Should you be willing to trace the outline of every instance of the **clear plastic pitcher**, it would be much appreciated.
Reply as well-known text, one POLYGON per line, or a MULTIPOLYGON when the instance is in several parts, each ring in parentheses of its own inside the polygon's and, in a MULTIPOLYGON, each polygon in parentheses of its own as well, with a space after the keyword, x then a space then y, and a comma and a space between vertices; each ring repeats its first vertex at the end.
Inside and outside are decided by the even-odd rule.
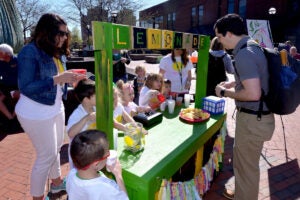
POLYGON ((124 137, 124 148, 134 153, 139 151, 143 149, 144 147, 145 142, 144 139, 144 135, 142 131, 143 127, 144 126, 140 123, 136 122, 130 122, 125 125, 126 129, 124 137))

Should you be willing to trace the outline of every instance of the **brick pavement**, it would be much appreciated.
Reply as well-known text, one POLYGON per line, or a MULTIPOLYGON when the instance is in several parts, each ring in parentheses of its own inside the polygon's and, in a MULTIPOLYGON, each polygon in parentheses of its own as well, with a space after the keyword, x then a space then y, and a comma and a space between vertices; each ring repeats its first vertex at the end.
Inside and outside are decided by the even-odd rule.
MULTIPOLYGON (((299 121, 300 113, 300 105, 295 113, 286 116, 282 116, 284 127, 284 134, 283 131, 283 127, 281 123, 280 116, 276 115, 275 117, 276 123, 275 131, 271 140, 265 143, 263 149, 260 159, 260 171, 259 200, 293 200, 300 199, 300 150, 299 146, 300 142, 300 125, 299 121)), ((217 178, 213 182, 211 188, 204 197, 204 200, 226 200, 222 195, 225 184, 229 189, 234 189, 234 182, 232 164, 232 149, 234 138, 235 121, 232 118, 234 108, 234 104, 233 100, 227 99, 227 122, 228 136, 226 136, 223 169, 217 178)))
MULTIPOLYGON (((300 105, 296 112, 287 116, 283 116, 283 120, 285 129, 285 134, 283 134, 282 127, 279 116, 276 116, 276 128, 271 141, 265 143, 260 161, 261 175, 259 196, 259 200, 284 200, 289 199, 291 200, 300 199, 300 148, 298 147, 300 142, 300 105)), ((22 133, 8 135, 1 133, 0 136, 0 200, 27 200, 31 199, 29 192, 29 184, 31 167, 34 161, 35 153, 31 143, 26 134, 22 133)), ((229 187, 233 187, 232 155, 232 148, 234 137, 235 121, 231 118, 234 108, 234 104, 233 100, 227 99, 226 109, 228 114, 227 121, 228 135, 226 139, 223 169, 214 181, 211 188, 204 197, 204 200, 219 200, 226 199, 221 195, 225 184, 229 187)), ((67 174, 69 167, 67 161, 67 148, 68 142, 66 138, 65 144, 62 149, 62 153, 61 164, 63 177, 67 174)), ((51 199, 66 199, 66 193, 60 193, 56 195, 51 195, 51 199)), ((148 72, 154 72, 158 71, 156 67, 150 67, 148 72)))

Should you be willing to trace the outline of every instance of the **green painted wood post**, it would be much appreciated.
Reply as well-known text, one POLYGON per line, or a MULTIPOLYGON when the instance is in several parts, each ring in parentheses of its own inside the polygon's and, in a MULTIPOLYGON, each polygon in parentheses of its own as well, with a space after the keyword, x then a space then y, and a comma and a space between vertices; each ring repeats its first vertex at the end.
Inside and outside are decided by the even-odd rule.
POLYGON ((96 89, 96 115, 97 119, 96 121, 98 129, 106 133, 109 141, 110 149, 114 149, 113 124, 113 95, 112 62, 112 23, 92 22, 93 29, 93 34, 95 63, 96 89))
POLYGON ((199 41, 198 60, 197 66, 196 85, 195 105, 195 108, 201 108, 202 104, 202 100, 206 95, 206 91, 207 79, 209 51, 210 43, 210 37, 205 35, 200 35, 199 37, 199 41))

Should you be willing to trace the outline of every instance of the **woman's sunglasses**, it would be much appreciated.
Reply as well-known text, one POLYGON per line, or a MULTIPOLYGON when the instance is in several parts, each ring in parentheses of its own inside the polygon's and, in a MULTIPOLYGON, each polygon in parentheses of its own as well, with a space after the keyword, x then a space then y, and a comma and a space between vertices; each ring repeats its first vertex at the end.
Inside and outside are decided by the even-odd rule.
POLYGON ((68 36, 69 33, 64 31, 58 30, 57 35, 62 36, 60 37, 68 36))

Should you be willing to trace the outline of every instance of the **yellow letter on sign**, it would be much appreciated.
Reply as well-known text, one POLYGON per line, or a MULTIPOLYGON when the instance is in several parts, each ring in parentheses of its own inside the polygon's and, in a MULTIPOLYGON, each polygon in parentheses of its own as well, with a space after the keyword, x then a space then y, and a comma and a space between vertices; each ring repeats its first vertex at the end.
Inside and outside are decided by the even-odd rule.
POLYGON ((155 29, 147 29, 147 48, 150 49, 160 49, 162 48, 161 41, 162 43, 161 34, 162 36, 161 30, 155 29))
POLYGON ((172 49, 173 47, 173 41, 174 33, 173 31, 163 30, 162 31, 162 48, 165 49, 172 49))
POLYGON ((131 48, 131 44, 130 40, 131 38, 131 27, 122 25, 119 25, 113 24, 113 49, 129 49, 131 48))

